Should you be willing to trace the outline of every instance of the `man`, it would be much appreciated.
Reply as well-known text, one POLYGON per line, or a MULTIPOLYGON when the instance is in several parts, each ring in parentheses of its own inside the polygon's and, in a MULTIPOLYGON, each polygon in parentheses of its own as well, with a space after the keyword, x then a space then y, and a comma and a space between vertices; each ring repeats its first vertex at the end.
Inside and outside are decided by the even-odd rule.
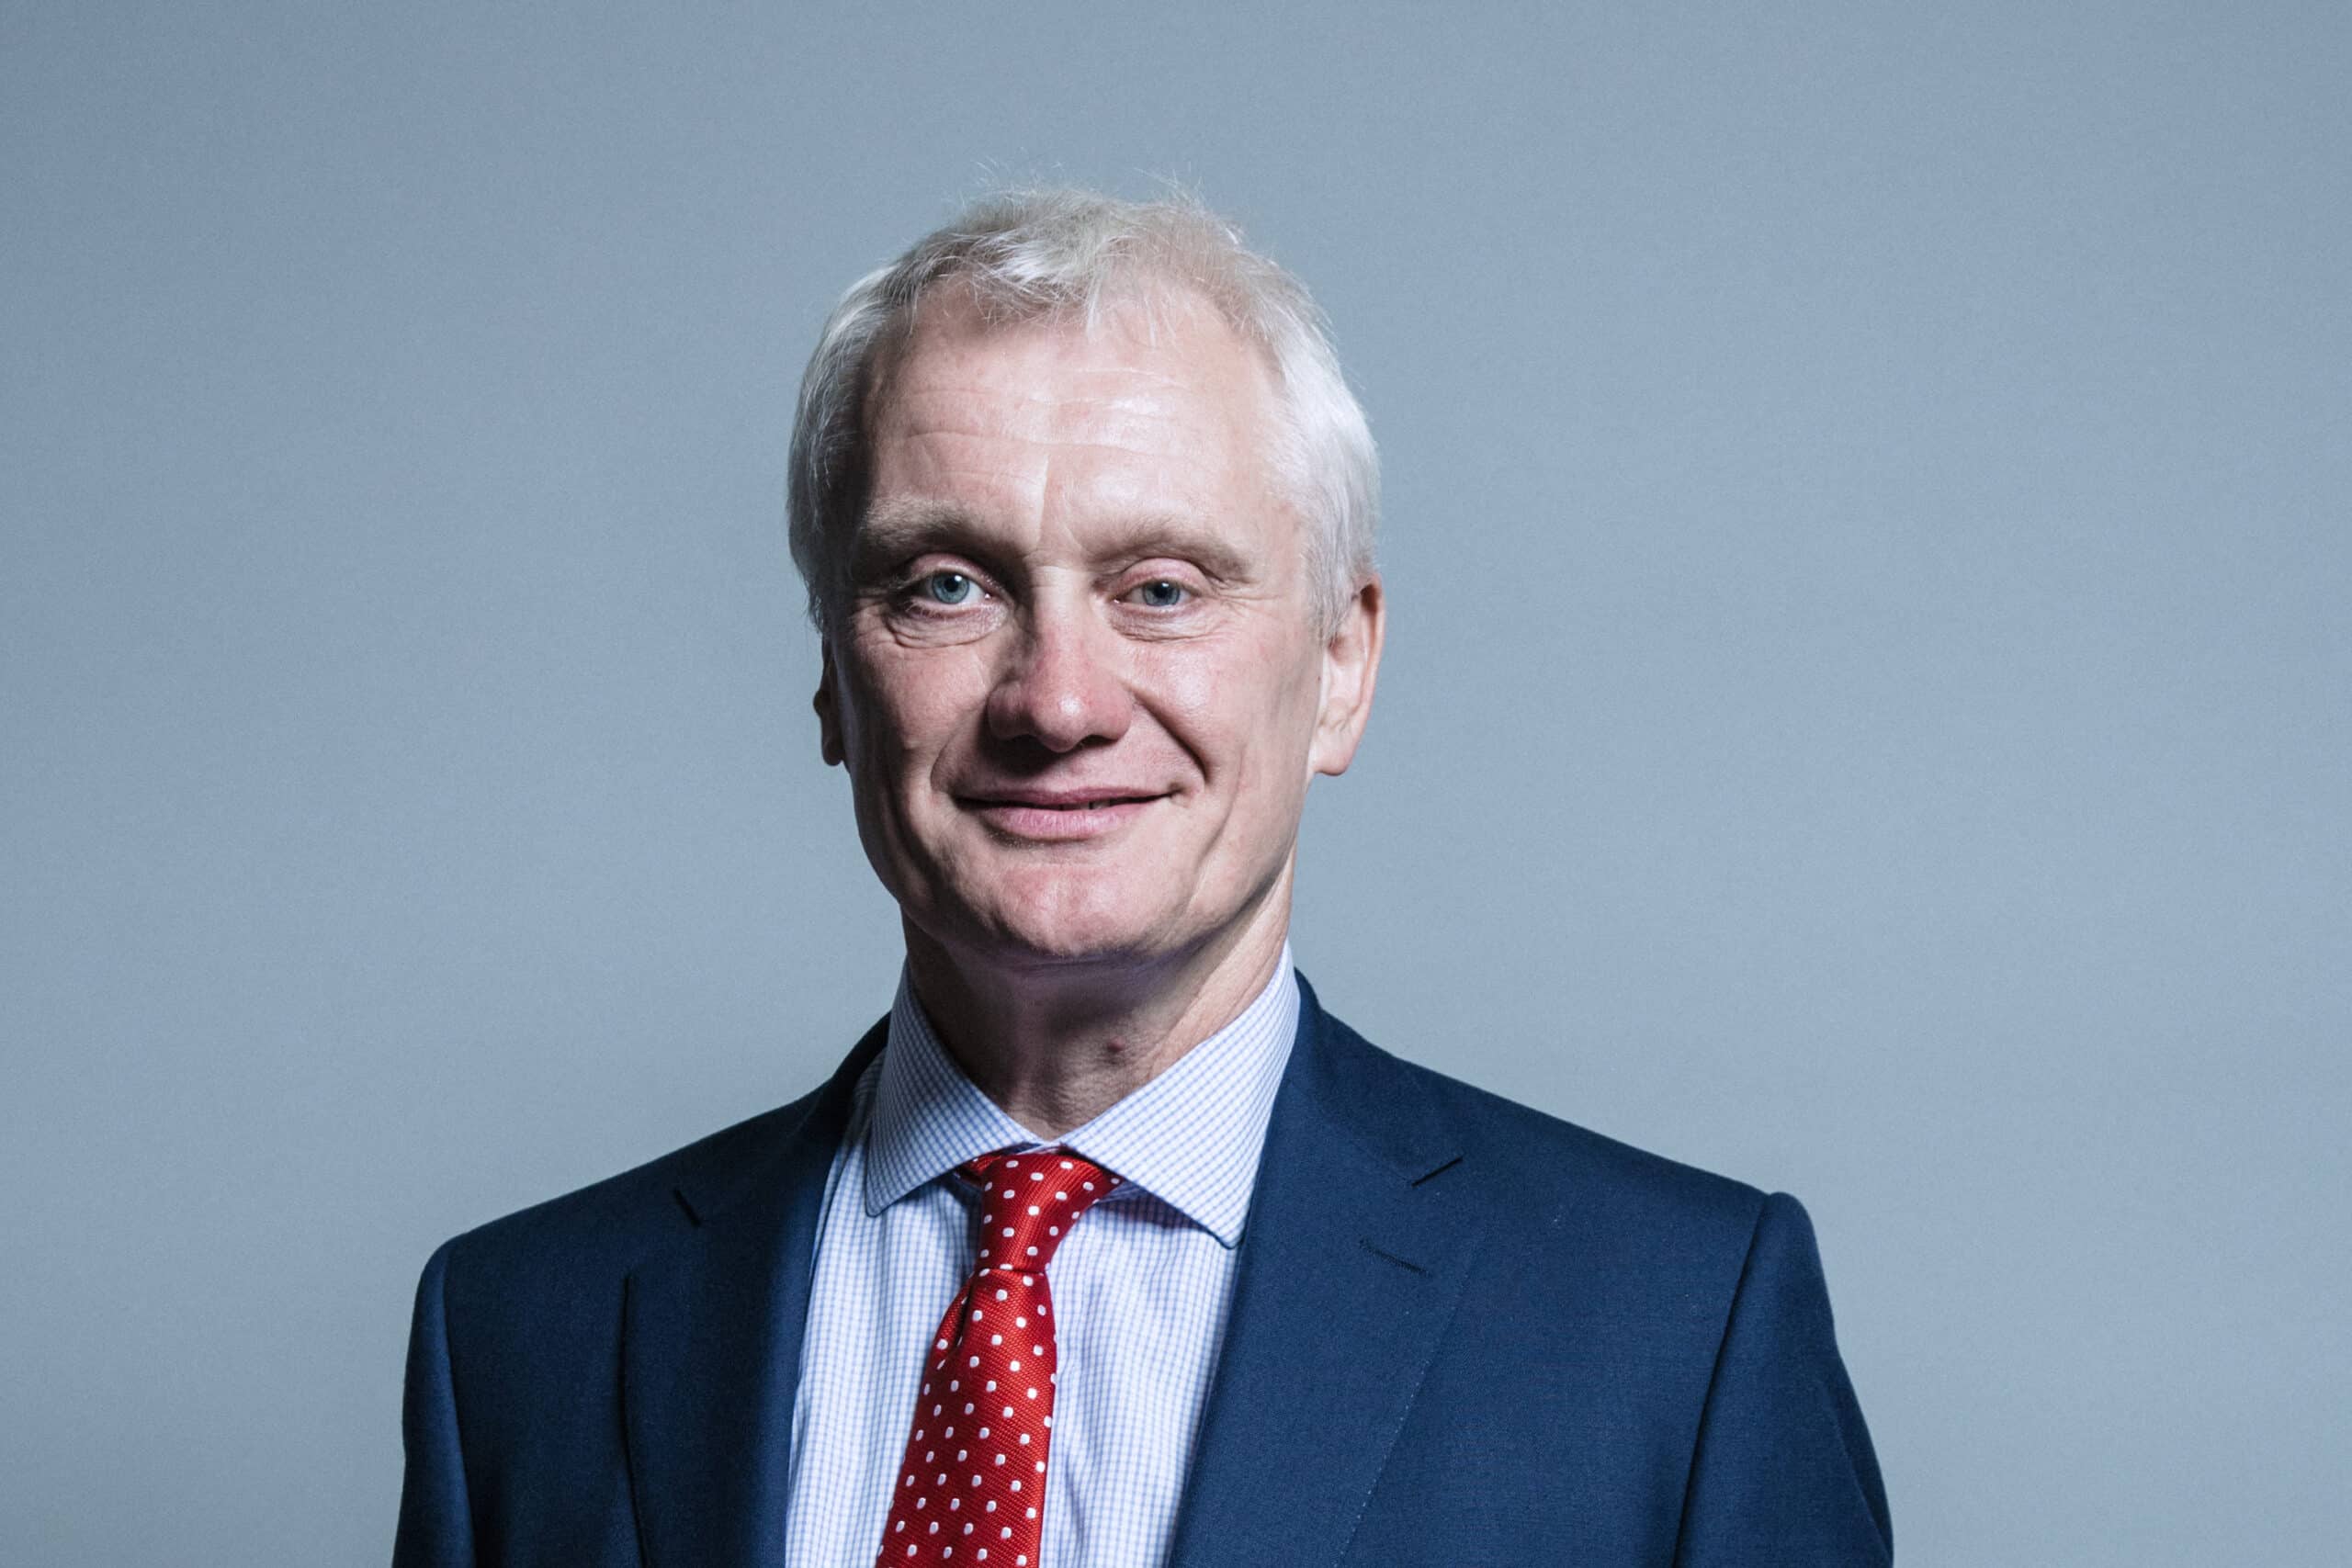
POLYGON ((1377 479, 1370 438, 1306 294, 1204 210, 1052 192, 987 201, 848 292, 810 361, 793 437, 792 538, 824 648, 816 709, 824 758, 847 768, 864 848, 902 912, 907 958, 896 1003, 816 1093, 622 1176, 456 1238, 424 1272, 410 1358, 398 1566, 972 1563, 992 1568, 1119 1568, 1125 1564, 1878 1563, 1889 1558, 1887 1512, 1868 1438, 1838 1358, 1809 1224, 1797 1203, 1639 1153, 1385 1055, 1328 1013, 1288 961, 1295 836, 1310 778, 1345 770, 1365 728, 1382 646, 1385 602, 1370 552, 1377 479))

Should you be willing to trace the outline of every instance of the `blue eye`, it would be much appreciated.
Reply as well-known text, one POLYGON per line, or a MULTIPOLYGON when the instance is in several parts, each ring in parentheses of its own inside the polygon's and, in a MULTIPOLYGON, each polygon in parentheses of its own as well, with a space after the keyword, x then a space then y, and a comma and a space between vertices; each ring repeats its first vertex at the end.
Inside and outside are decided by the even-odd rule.
POLYGON ((1142 585, 1135 592, 1140 595, 1142 604, 1154 608, 1174 608, 1180 604, 1187 592, 1182 586, 1168 580, 1155 580, 1142 585))
POLYGON ((922 588, 926 596, 935 603, 947 605, 967 604, 977 591, 977 584, 966 574, 954 571, 940 571, 930 574, 922 580, 922 588))

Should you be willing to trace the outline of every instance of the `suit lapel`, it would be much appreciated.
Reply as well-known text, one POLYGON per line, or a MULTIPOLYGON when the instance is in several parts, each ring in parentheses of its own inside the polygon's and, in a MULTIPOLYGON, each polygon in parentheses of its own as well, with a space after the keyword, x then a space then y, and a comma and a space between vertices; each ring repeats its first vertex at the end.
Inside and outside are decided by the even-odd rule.
POLYGON ((622 1371, 625 1434, 643 1552, 654 1568, 753 1568, 782 1562, 790 1438, 816 1234, 826 1181, 846 1121, 856 1077, 881 1045, 886 1027, 877 1023, 810 1101, 806 1114, 776 1141, 678 1189, 676 1198, 694 1226, 680 1241, 639 1264, 627 1280, 622 1371))
POLYGON ((1272 1114, 1238 1265, 1236 1292, 1211 1402, 1205 1413, 1170 1562, 1177 1568, 1207 1568, 1243 1560, 1310 1567, 1340 1558, 1455 1305, 1476 1244, 1477 1219, 1445 1179, 1459 1156, 1408 1070, 1325 1014, 1303 982, 1300 1033, 1272 1114))

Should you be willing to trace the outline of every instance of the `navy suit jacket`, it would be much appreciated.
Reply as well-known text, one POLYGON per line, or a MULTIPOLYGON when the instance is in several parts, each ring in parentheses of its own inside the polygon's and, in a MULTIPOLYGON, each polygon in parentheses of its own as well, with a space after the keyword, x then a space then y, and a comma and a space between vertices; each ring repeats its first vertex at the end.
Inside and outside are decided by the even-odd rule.
MULTIPOLYGON (((1321 1010, 1304 982, 1298 1037, 1276 1100, 1241 1250, 1227 1335, 1197 1445, 1170 1560, 1177 1565, 1878 1564, 1891 1557, 1888 1513, 1871 1443, 1838 1351, 1811 1227, 1799 1203, 1648 1155, 1387 1055, 1321 1010)), ((394 1568, 782 1568, 790 1432, 820 1204, 856 1079, 886 1035, 877 1023, 820 1090, 637 1169, 455 1238, 432 1257, 417 1292, 403 1412, 407 1461, 394 1568)))

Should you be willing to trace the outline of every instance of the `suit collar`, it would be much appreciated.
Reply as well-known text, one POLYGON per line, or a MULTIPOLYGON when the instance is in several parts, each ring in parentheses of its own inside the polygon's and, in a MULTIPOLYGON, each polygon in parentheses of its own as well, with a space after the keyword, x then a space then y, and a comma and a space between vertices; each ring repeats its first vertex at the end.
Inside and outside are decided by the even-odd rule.
POLYGON ((624 1429, 643 1554, 653 1568, 759 1568, 779 1562, 790 1437, 818 1221, 833 1157, 848 1118, 855 1082, 881 1047, 885 1029, 877 1022, 777 1140, 740 1158, 715 1157, 678 1184, 673 1195, 692 1225, 687 1234, 632 1269, 625 1286, 622 1358, 624 1429))
POLYGON ((1283 1089, 1319 1116, 1333 1133, 1356 1142, 1364 1153, 1409 1186, 1423 1182, 1462 1158, 1459 1133, 1428 1090, 1427 1077, 1375 1046, 1321 1008, 1316 993, 1301 976, 1300 1040, 1283 1089))
POLYGON ((1322 1010, 1310 987, 1304 988, 1297 1043, 1273 1110, 1213 1394, 1204 1417, 1170 1561, 1178 1568, 1211 1568, 1244 1552, 1250 1560, 1309 1565, 1339 1560, 1456 1305, 1478 1242, 1481 1217, 1454 1179, 1462 1149, 1423 1081, 1322 1010))
MULTIPOLYGON (((1453 1180, 1461 1145, 1417 1075, 1326 1014, 1302 977, 1296 1035, 1276 1092, 1240 1252, 1234 1303, 1170 1558, 1176 1568, 1204 1568, 1231 1561, 1237 1541, 1253 1561, 1319 1564, 1338 1560, 1452 1314, 1478 1240, 1479 1218, 1453 1180)), ((644 1553, 651 1568, 775 1568, 783 1549, 790 1437, 819 1216, 858 1078, 882 1049, 887 1028, 878 1022, 772 1144, 736 1157, 713 1156, 675 1189, 690 1229, 632 1269, 626 1284, 622 1361, 625 1434, 644 1553)))

